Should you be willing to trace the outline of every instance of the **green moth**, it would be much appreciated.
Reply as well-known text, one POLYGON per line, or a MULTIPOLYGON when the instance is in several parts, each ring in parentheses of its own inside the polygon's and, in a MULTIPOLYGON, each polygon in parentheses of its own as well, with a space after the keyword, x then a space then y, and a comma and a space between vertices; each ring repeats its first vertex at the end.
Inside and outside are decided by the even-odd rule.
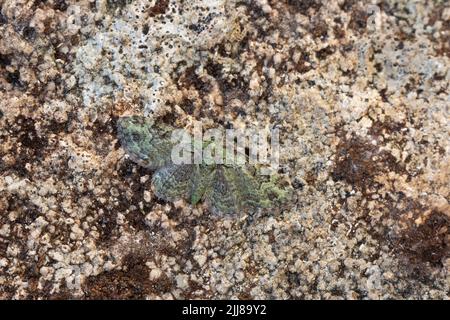
POLYGON ((150 169, 155 170, 171 163, 171 153, 174 145, 171 141, 172 128, 168 126, 160 124, 154 124, 152 120, 148 118, 135 116, 123 117, 118 120, 118 136, 122 146, 133 161, 141 165, 150 169))
MULTIPOLYGON (((118 136, 122 146, 131 159, 140 165, 157 171, 153 174, 152 183, 156 196, 166 201, 175 201, 183 198, 194 205, 203 200, 213 214, 235 215, 264 207, 270 207, 275 203, 286 199, 289 192, 279 187, 271 181, 265 181, 251 173, 247 167, 221 164, 212 164, 203 162, 198 164, 173 164, 171 157, 172 150, 175 145, 172 139, 172 134, 175 129, 163 124, 157 124, 149 118, 137 116, 121 117, 118 122, 118 136)), ((193 141, 192 145, 198 147, 199 141, 193 141)))

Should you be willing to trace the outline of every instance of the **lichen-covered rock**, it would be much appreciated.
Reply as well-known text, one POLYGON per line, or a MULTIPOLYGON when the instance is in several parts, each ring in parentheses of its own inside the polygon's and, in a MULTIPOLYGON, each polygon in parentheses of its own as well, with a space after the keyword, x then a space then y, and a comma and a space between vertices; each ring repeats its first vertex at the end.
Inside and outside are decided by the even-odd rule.
POLYGON ((447 1, 384 0, 368 6, 365 1, 153 0, 149 1, 81 0, 3 0, 0 6, 0 299, 99 298, 202 299, 206 298, 401 299, 448 299, 450 262, 449 153, 450 8, 447 1), (118 140, 118 118, 137 113, 175 127, 189 128, 198 120, 206 128, 278 127, 280 131, 280 174, 290 180, 294 190, 286 205, 233 219, 213 217, 205 205, 187 205, 182 201, 163 201, 152 189, 155 171, 130 161, 118 140))

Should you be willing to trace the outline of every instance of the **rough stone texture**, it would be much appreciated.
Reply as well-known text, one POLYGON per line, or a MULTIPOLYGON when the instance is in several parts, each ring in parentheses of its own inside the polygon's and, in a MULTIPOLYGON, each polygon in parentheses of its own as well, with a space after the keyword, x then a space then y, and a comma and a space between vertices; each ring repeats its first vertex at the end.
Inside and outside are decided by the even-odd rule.
POLYGON ((0 299, 125 298, 174 299, 188 298, 351 299, 401 298, 442 299, 449 297, 450 160, 449 153, 450 7, 448 1, 374 0, 375 7, 358 0, 260 0, 256 1, 92 0, 2 0, 0 15, 0 299), (277 123, 281 130, 281 171, 296 189, 291 203, 282 210, 234 219, 213 217, 202 204, 192 207, 183 202, 169 203, 156 199, 151 188, 151 172, 129 161, 117 141, 116 118, 126 114, 145 114, 179 126, 189 126, 196 119, 209 126, 277 123))

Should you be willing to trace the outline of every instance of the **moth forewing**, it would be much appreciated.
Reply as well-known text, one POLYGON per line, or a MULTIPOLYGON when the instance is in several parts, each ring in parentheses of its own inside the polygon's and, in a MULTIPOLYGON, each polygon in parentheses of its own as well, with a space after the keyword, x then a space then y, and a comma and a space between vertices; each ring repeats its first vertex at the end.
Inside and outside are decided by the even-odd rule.
POLYGON ((194 170, 192 176, 190 195, 190 202, 194 205, 204 198, 205 191, 211 188, 211 182, 213 179, 214 170, 214 166, 200 165, 194 165, 194 170))
POLYGON ((152 183, 156 196, 167 201, 175 201, 181 199, 186 199, 190 196, 192 178, 194 171, 193 165, 170 165, 159 169, 155 172, 152 179, 152 183))

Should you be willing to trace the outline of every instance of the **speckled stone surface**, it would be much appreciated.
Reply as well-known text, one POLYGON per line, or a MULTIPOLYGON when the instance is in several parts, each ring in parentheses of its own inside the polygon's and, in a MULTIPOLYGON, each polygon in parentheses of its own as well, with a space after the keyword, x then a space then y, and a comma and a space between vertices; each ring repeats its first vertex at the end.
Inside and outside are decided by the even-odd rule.
POLYGON ((438 1, 277 0, 195 0, 191 1, 157 0, 0 0, 0 299, 64 299, 122 298, 173 299, 199 298, 280 299, 448 299, 450 282, 449 227, 450 133, 450 2, 438 1), (177 127, 188 127, 197 119, 208 127, 276 124, 280 129, 281 173, 296 191, 286 208, 237 218, 214 217, 202 203, 192 207, 181 200, 174 203, 158 200, 151 189, 152 172, 133 163, 125 154, 117 138, 116 119, 127 114, 146 115, 177 127))

